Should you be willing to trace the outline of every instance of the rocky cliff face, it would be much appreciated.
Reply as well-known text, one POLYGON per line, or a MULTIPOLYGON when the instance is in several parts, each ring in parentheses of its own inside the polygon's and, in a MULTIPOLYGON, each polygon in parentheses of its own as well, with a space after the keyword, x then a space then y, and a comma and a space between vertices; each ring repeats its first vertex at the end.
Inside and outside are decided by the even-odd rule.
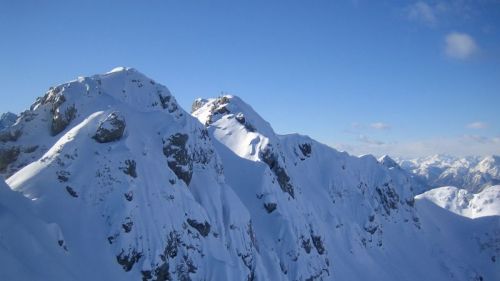
MULTIPOLYGON (((52 88, 8 128, 11 138, 0 143, 0 170, 10 187, 31 200, 25 200, 41 223, 51 222, 58 230, 57 235, 36 241, 59 252, 49 255, 62 264, 60 279, 69 280, 397 280, 447 279, 451 275, 458 280, 494 279, 496 273, 494 261, 500 250, 496 218, 470 222, 433 204, 428 198, 414 199, 419 184, 411 175, 388 160, 380 162, 372 156, 355 157, 339 152, 302 135, 280 135, 247 104, 233 96, 196 100, 191 116, 181 108, 166 88, 133 69, 119 68, 105 74, 83 78, 52 88)), ((37 276, 27 271, 14 279, 23 280, 37 276)), ((23 257, 18 261, 21 268, 32 261, 23 257)), ((5 245, 15 238, 8 236, 5 245)))

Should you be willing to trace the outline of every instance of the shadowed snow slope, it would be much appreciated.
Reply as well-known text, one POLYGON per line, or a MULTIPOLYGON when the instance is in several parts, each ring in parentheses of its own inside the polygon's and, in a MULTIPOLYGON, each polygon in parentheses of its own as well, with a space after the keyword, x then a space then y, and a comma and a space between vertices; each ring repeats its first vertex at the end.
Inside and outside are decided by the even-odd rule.
POLYGON ((168 89, 131 68, 118 68, 106 74, 83 78, 52 88, 28 110, 22 113, 15 124, 8 127, 0 144, 0 171, 14 192, 2 186, 1 192, 18 199, 18 205, 0 199, 0 207, 9 210, 1 213, 0 245, 9 251, 0 251, 0 261, 5 261, 0 274, 2 280, 384 280, 495 280, 498 276, 497 257, 500 251, 500 229, 498 216, 471 219, 451 213, 426 197, 413 198, 422 186, 412 175, 387 159, 380 162, 372 156, 352 157, 301 135, 280 135, 248 105, 235 96, 195 100, 192 116, 180 108, 168 89), (27 254, 24 245, 32 245, 46 249, 37 263, 27 254), (15 275, 26 267, 22 275, 15 275))

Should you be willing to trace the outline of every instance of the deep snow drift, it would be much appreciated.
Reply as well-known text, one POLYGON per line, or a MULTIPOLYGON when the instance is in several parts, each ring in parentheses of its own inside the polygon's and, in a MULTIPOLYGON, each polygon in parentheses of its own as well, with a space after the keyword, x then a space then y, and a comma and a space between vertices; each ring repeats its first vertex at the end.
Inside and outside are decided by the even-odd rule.
MULTIPOLYGON (((494 280, 499 278, 500 216, 483 216, 473 219, 449 211, 431 194, 415 198, 416 193, 423 188, 413 175, 386 159, 380 162, 372 156, 352 157, 301 135, 280 135, 247 104, 235 96, 195 100, 192 115, 181 109, 168 89, 133 69, 117 68, 109 73, 81 78, 52 88, 2 133, 0 144, 0 171, 15 192, 0 186, 0 208, 8 210, 0 214, 0 245, 9 251, 0 251, 0 279, 15 280, 371 280, 494 280), (43 250, 36 262, 29 256, 27 244, 43 250)), ((488 201, 489 210, 499 210, 495 188, 490 195, 476 199, 474 204, 488 201)))

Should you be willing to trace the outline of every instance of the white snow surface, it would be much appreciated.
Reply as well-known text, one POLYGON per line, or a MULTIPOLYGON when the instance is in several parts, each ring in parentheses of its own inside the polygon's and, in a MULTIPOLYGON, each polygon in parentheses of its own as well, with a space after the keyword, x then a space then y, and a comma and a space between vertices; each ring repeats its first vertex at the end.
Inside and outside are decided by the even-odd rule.
POLYGON ((495 155, 481 157, 471 156, 462 158, 444 155, 435 155, 431 156, 413 159, 397 159, 398 164, 404 169, 416 175, 423 182, 429 187, 426 189, 444 186, 455 186, 469 191, 475 193, 479 192, 488 187, 500 184, 500 157, 495 155))
POLYGON ((52 88, 8 128, 12 137, 0 142, 0 170, 12 190, 0 184, 0 263, 0 280, 468 280, 499 280, 500 224, 498 213, 498 188, 494 188, 472 200, 481 210, 475 207, 474 219, 439 203, 454 200, 455 193, 414 195, 423 187, 415 178, 388 158, 378 161, 372 156, 354 157, 297 134, 280 135, 248 105, 235 95, 194 101, 192 116, 179 107, 169 90, 132 68, 117 68, 105 74, 86 77, 52 88), (124 122, 117 124, 110 120, 113 115, 124 122), (95 137, 102 132, 105 138, 95 137))
POLYGON ((436 188, 419 195, 415 198, 420 199, 427 199, 439 206, 460 215, 471 218, 477 218, 487 216, 500 216, 500 186, 498 185, 487 188, 478 193, 472 193, 464 189, 460 189, 451 186, 436 188))

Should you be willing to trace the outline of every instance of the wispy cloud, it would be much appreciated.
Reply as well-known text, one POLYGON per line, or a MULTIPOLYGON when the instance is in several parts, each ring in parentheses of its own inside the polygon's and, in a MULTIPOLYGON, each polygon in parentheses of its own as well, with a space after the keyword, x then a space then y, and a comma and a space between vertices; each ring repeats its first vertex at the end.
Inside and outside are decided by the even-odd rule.
POLYGON ((437 17, 436 13, 437 13, 436 7, 432 7, 427 3, 422 1, 418 1, 408 7, 408 15, 409 19, 422 22, 429 25, 435 25, 437 22, 437 17))
POLYGON ((475 121, 477 122, 473 122, 466 125, 466 128, 473 129, 484 129, 488 127, 489 126, 485 123, 480 121, 475 121))
POLYGON ((391 126, 389 124, 381 122, 378 122, 370 124, 370 127, 374 129, 381 130, 386 130, 391 128, 391 126))
POLYGON ((376 140, 369 137, 365 135, 359 135, 357 140, 362 143, 369 145, 373 145, 377 146, 384 145, 385 143, 379 140, 376 140))
POLYGON ((378 142, 369 138, 360 136, 357 143, 345 144, 332 144, 333 147, 338 149, 343 150, 355 155, 372 154, 379 156, 387 154, 392 156, 401 157, 418 157, 436 154, 445 154, 458 156, 477 155, 500 155, 500 136, 490 137, 478 135, 463 135, 457 137, 439 138, 435 138, 416 141, 400 142, 378 142))
MULTIPOLYGON (((419 0, 409 5, 404 8, 405 15, 409 20, 423 24, 431 27, 439 25, 449 25, 456 26, 454 23, 467 21, 473 18, 480 16, 481 12, 477 4, 478 0, 419 0)), ((484 6, 488 6, 495 9, 495 0, 487 0, 485 1, 481 1, 484 6)))
POLYGON ((453 32, 446 35, 445 40, 445 54, 450 57, 456 59, 466 59, 470 57, 476 53, 479 49, 479 48, 474 39, 470 35, 463 33, 453 32))
POLYGON ((365 124, 356 122, 352 122, 349 127, 344 130, 345 133, 357 135, 365 132, 370 129, 379 130, 379 131, 388 130, 392 128, 390 124, 382 122, 376 122, 369 124, 365 124))

